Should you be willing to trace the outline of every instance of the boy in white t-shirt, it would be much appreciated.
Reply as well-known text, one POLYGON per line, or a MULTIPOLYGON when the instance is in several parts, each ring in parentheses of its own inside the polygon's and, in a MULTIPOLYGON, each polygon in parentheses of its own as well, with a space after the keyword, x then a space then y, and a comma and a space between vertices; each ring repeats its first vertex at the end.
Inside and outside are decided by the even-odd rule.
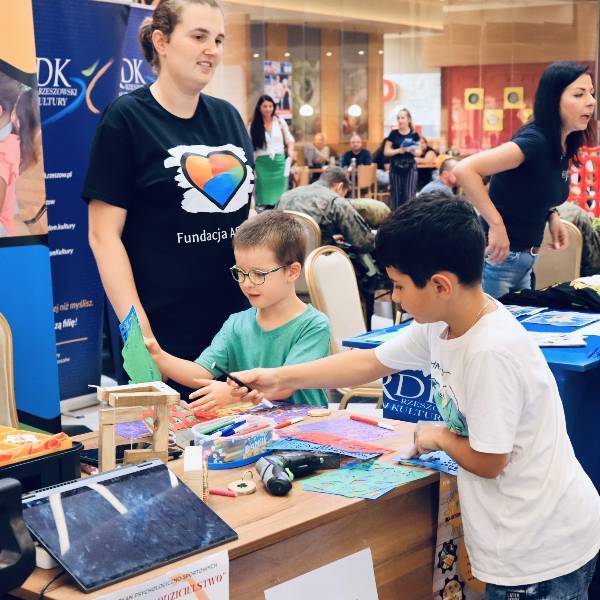
POLYGON ((465 538, 474 576, 487 583, 487 599, 587 598, 587 589, 593 574, 600 543, 600 497, 576 458, 566 431, 564 413, 556 382, 539 348, 532 341, 524 329, 502 305, 483 293, 481 285, 485 240, 479 219, 470 204, 456 198, 443 198, 432 192, 400 207, 380 228, 376 242, 378 254, 394 284, 393 300, 413 315, 416 321, 375 350, 355 350, 309 363, 276 369, 258 369, 237 373, 239 378, 268 395, 285 388, 357 386, 403 369, 418 369, 431 374, 435 401, 448 427, 424 424, 415 436, 415 454, 442 449, 460 464, 458 479, 465 538))

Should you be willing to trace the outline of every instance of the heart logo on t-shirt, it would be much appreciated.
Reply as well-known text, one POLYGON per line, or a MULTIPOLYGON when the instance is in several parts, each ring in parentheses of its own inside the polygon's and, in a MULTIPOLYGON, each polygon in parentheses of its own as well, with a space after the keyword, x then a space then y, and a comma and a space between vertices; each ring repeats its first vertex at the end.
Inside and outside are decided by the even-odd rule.
POLYGON ((182 171, 189 183, 220 208, 224 209, 244 182, 246 171, 244 164, 236 155, 228 151, 219 151, 210 153, 206 156, 188 152, 181 156, 181 165, 182 171))

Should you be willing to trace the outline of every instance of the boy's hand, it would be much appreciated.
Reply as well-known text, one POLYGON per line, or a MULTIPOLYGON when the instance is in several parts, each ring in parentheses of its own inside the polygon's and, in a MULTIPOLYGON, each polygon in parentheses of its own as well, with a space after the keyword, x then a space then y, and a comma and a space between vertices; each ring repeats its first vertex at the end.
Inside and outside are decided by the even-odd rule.
MULTIPOLYGON (((283 390, 280 384, 279 379, 276 374, 278 370, 274 368, 260 368, 234 373, 232 375, 261 393, 268 398, 276 396, 283 390)), ((231 389, 231 394, 239 399, 241 397, 246 398, 247 388, 240 386, 230 379, 227 382, 231 389)))
POLYGON ((255 390, 248 392, 247 388, 240 388, 246 393, 242 393, 234 395, 232 390, 227 383, 208 379, 193 379, 199 385, 199 389, 189 395, 189 399, 198 399, 188 405, 193 408, 197 408, 207 412, 218 409, 223 408, 229 404, 235 403, 241 400, 252 402, 256 404, 262 400, 263 396, 259 391, 255 390))
POLYGON ((412 456, 424 454, 442 449, 441 444, 441 436, 446 434, 448 431, 446 427, 442 427, 434 424, 425 424, 420 421, 419 426, 415 431, 414 440, 415 455, 412 456))

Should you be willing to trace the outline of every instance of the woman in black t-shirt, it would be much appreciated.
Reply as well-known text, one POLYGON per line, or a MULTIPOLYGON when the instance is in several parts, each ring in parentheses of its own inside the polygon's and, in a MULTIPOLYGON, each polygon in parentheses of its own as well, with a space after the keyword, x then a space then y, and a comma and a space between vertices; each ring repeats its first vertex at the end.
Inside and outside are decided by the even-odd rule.
POLYGON ((421 164, 431 164, 436 162, 439 153, 435 149, 428 145, 428 142, 426 138, 422 136, 419 143, 420 144, 421 156, 416 160, 418 172, 418 177, 417 190, 419 191, 426 185, 432 181, 434 170, 435 172, 435 167, 422 167, 421 164))
POLYGON ((533 120, 518 131, 511 141, 496 148, 479 153, 461 161, 454 170, 458 182, 467 196, 479 211, 485 222, 488 237, 483 276, 484 290, 498 299, 510 291, 532 287, 532 272, 547 222, 552 239, 553 249, 564 249, 568 243, 567 233, 555 208, 568 197, 568 171, 569 159, 574 159, 580 146, 592 140, 593 115, 596 103, 592 78, 587 66, 572 62, 559 62, 551 65, 543 72, 535 96, 533 120), (488 194, 482 177, 492 175, 488 194))
POLYGON ((224 31, 223 13, 215 0, 183 0, 175 4, 162 1, 140 28, 140 41, 146 57, 159 75, 153 84, 120 97, 106 109, 95 135, 83 197, 89 201, 89 239, 107 295, 121 321, 134 304, 145 336, 155 337, 168 352, 182 358, 195 359, 231 313, 244 309, 245 304, 238 287, 231 279, 228 269, 234 262, 231 240, 237 227, 247 218, 253 183, 252 145, 239 113, 227 102, 201 94, 221 60, 224 31))
POLYGON ((412 118, 410 112, 404 108, 397 113, 398 129, 391 131, 384 144, 384 155, 391 158, 390 177, 390 185, 392 209, 396 208, 402 204, 413 199, 417 190, 417 171, 415 156, 420 156, 419 134, 412 129, 412 118))

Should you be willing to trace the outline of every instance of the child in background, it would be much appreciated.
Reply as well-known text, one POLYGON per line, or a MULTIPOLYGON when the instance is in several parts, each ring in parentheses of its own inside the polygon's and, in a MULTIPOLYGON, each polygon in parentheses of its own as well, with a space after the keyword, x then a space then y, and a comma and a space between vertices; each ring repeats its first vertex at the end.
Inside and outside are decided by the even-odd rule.
MULTIPOLYGON (((180 359, 162 350, 154 339, 148 340, 147 345, 162 374, 183 385, 200 388, 189 396, 198 399, 190 405, 210 412, 241 399, 231 394, 231 389, 226 383, 213 380, 220 374, 212 368, 213 361, 228 371, 246 369, 258 365, 272 367, 294 364, 323 357, 329 353, 330 335, 328 319, 322 314, 296 297, 295 283, 300 275, 306 252, 306 235, 302 225, 292 216, 280 211, 268 211, 247 221, 239 227, 233 240, 236 263, 230 270, 252 307, 229 317, 212 341, 195 362, 180 359)), ((286 400, 293 403, 328 406, 324 390, 305 390, 300 386, 289 388, 269 397, 270 400, 286 400)), ((262 396, 256 392, 244 395, 244 400, 259 401, 262 396)))
POLYGON ((414 316, 415 321, 375 350, 355 350, 308 364, 272 369, 258 369, 232 374, 267 395, 296 386, 333 388, 359 385, 408 368, 430 373, 434 399, 447 428, 425 423, 416 433, 414 455, 443 449, 459 464, 458 481, 465 540, 474 576, 487 583, 487 600, 585 598, 594 570, 600 544, 600 498, 593 484, 576 459, 567 433, 563 408, 556 382, 540 349, 503 305, 483 293, 481 284, 485 239, 478 216, 470 204, 457 198, 445 199, 433 192, 399 207, 377 232, 376 249, 394 285, 393 299, 414 316))
POLYGON ((16 215, 18 211, 16 192, 16 181, 20 172, 35 162, 34 137, 39 124, 36 117, 35 94, 32 90, 23 91, 19 82, 0 72, 0 237, 17 235, 19 231, 16 215))

